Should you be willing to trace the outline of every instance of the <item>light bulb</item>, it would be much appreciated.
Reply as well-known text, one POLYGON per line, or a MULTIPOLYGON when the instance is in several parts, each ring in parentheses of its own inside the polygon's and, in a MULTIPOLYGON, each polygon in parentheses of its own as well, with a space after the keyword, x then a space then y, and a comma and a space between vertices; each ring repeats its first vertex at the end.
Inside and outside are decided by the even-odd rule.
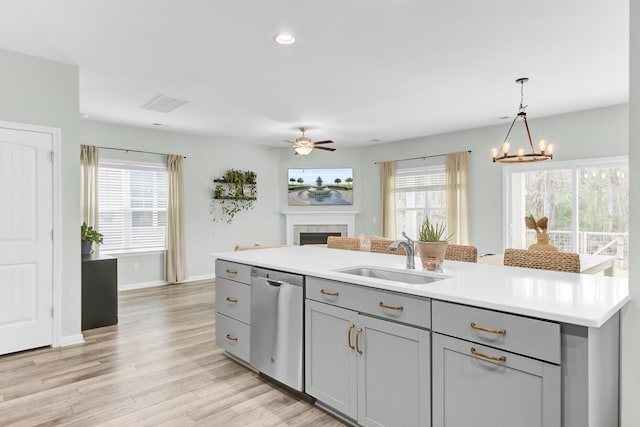
POLYGON ((540 139, 542 140, 539 140, 538 145, 541 152, 544 153, 546 149, 547 144, 545 140, 544 139, 540 139))
POLYGON ((554 148, 553 144, 549 144, 547 147, 547 151, 549 155, 552 155, 553 153, 553 148, 554 148))
POLYGON ((498 157, 499 151, 496 147, 492 148, 492 154, 494 159, 498 157))
POLYGON ((510 146, 510 145, 509 141, 504 141, 503 144, 503 152, 505 156, 508 155, 509 150, 510 146))
POLYGON ((524 156, 524 152, 523 148, 519 148, 517 152, 518 157, 522 157, 524 156))

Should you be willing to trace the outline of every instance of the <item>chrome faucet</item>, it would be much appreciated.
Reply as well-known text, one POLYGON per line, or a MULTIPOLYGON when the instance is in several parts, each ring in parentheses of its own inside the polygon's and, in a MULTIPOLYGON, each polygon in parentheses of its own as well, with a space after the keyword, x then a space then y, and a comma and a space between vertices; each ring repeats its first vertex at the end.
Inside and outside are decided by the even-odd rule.
POLYGON ((399 240, 395 241, 389 246, 389 250, 396 251, 401 245, 405 250, 407 256, 406 261, 406 269, 415 269, 414 250, 415 243, 412 239, 408 237, 403 230, 402 235, 406 240, 399 240))

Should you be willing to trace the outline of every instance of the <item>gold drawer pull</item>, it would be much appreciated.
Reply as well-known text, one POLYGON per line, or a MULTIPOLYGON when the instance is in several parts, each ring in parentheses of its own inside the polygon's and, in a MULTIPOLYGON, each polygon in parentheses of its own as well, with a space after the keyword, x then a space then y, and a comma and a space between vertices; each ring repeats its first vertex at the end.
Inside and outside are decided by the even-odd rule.
POLYGON ((497 330, 493 329, 490 329, 478 326, 474 323, 472 322, 470 325, 473 329, 489 333, 502 335, 506 335, 507 331, 504 329, 497 330))
POLYGON ((231 275, 237 275, 238 273, 238 271, 229 269, 226 269, 225 272, 231 275))
POLYGON ((381 300, 379 303, 379 307, 387 309, 401 311, 403 310, 403 306, 393 306, 385 305, 381 300))
POLYGON ((356 326, 352 323, 351 323, 348 329, 348 335, 347 339, 348 343, 348 347, 351 349, 355 349, 351 342, 351 335, 352 329, 356 326))
POLYGON ((323 289, 321 289, 320 292, 321 294, 334 297, 340 296, 338 292, 328 292, 323 289))
POLYGON ((363 328, 358 328, 356 332, 355 341, 355 348, 358 353, 362 355, 364 353, 360 350, 359 345, 359 337, 363 330, 361 329, 363 328))
POLYGON ((227 301, 231 303, 237 303, 238 301, 238 299, 236 298, 226 297, 226 301, 227 301))
POLYGON ((238 340, 238 338, 236 337, 234 337, 229 334, 226 335, 227 340, 237 342, 238 340))
POLYGON ((481 352, 476 351, 476 349, 472 347, 470 350, 473 355, 494 361, 506 362, 506 360, 507 360, 505 356, 493 356, 481 353, 481 352))

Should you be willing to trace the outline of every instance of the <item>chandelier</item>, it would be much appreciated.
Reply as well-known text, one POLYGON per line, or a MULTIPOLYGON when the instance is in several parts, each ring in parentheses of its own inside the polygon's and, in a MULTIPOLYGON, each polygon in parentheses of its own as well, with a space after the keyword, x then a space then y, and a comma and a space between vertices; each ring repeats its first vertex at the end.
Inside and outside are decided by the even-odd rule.
POLYGON ((525 110, 526 106, 523 105, 524 96, 523 91, 524 85, 529 79, 525 77, 516 80, 516 83, 521 84, 521 97, 519 110, 512 122, 502 144, 500 149, 496 148, 492 148, 493 162, 509 163, 528 162, 534 162, 548 160, 553 158, 553 144, 549 144, 544 140, 540 140, 538 143, 539 152, 535 151, 530 132, 527 120, 527 114, 525 110), (510 149, 510 144, 508 140, 510 133, 513 128, 515 123, 518 119, 522 119, 525 127, 531 151, 526 153, 523 148, 519 148, 513 155, 510 149))

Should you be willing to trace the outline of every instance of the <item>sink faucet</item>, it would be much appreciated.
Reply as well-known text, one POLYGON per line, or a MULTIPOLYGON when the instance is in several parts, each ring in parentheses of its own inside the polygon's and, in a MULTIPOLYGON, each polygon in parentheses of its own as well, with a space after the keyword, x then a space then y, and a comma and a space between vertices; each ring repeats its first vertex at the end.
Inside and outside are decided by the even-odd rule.
POLYGON ((406 240, 399 240, 395 241, 389 246, 389 250, 396 251, 401 245, 405 250, 407 256, 406 261, 406 269, 415 269, 414 250, 415 243, 412 239, 408 237, 403 230, 402 235, 406 240))

